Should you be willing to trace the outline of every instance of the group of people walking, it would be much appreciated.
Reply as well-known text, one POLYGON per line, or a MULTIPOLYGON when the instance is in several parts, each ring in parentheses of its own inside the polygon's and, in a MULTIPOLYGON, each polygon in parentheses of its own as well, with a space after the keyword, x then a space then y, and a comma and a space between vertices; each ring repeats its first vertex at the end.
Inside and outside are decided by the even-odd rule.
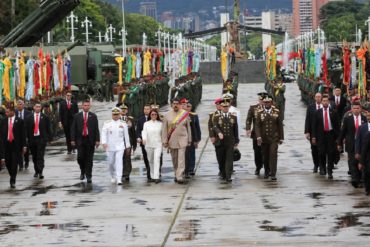
POLYGON ((340 155, 343 151, 347 152, 348 158, 348 173, 351 177, 351 184, 356 188, 365 187, 366 195, 370 195, 370 131, 370 109, 366 103, 363 107, 359 96, 348 96, 348 100, 343 94, 339 86, 333 90, 333 95, 329 96, 328 94, 316 93, 312 104, 307 107, 305 126, 305 134, 307 139, 311 145, 313 164, 313 172, 318 173, 323 176, 327 175, 329 179, 333 179, 333 171, 340 160, 340 155))

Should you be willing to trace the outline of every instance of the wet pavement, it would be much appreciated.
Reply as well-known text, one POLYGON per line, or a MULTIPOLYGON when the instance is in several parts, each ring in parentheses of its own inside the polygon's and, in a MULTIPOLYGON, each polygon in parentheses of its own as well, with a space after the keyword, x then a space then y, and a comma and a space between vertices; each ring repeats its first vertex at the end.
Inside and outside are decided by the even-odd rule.
MULTIPOLYGON (((305 107, 299 100, 299 92, 295 84, 288 84, 286 93, 287 99, 285 123, 285 141, 279 150, 277 182, 254 176, 253 152, 251 140, 243 136, 240 145, 242 156, 241 160, 235 163, 235 176, 232 184, 221 184, 217 177, 218 170, 213 146, 207 140, 207 127, 208 114, 215 108, 212 103, 221 90, 221 85, 204 85, 203 102, 198 108, 203 132, 203 139, 197 152, 198 163, 196 175, 188 185, 174 184, 169 154, 164 153, 163 182, 159 184, 147 184, 143 161, 139 159, 140 150, 136 151, 131 181, 121 186, 111 185, 104 153, 101 149, 96 151, 92 186, 78 180, 79 171, 75 155, 67 155, 59 140, 47 149, 45 179, 41 181, 33 178, 33 168, 19 173, 15 191, 9 188, 9 178, 5 170, 0 172, 0 246, 47 246, 51 245, 68 246, 332 246, 369 246, 370 224, 370 198, 365 196, 362 189, 354 189, 349 183, 345 154, 334 173, 334 180, 330 181, 313 173, 309 146, 303 134, 305 107)), ((257 93, 263 89, 263 84, 242 84, 239 89, 239 108, 242 112, 243 126, 249 105, 255 102, 257 93)), ((100 103, 95 105, 101 124, 110 117, 109 108, 114 104, 100 103)))

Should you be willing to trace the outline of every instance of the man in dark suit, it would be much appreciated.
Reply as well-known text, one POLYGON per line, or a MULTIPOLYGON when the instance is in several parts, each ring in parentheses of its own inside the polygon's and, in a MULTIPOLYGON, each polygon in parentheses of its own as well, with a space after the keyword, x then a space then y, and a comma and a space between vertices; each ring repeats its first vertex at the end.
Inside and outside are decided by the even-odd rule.
POLYGON ((322 98, 322 94, 320 93, 316 93, 315 96, 315 103, 312 104, 307 107, 307 109, 305 121, 305 131, 304 131, 306 138, 310 141, 311 147, 311 152, 314 165, 313 172, 313 173, 317 173, 320 163, 320 159, 319 152, 317 148, 317 145, 312 145, 312 125, 313 119, 317 111, 318 110, 322 108, 322 103, 321 105, 322 98))
POLYGON ((364 139, 363 143, 363 147, 361 151, 361 156, 359 164, 359 169, 363 171, 363 175, 365 191, 366 195, 369 196, 370 194, 370 133, 367 133, 364 139))
MULTIPOLYGON (((32 112, 24 108, 24 101, 21 99, 17 101, 17 109, 15 110, 15 114, 18 118, 23 120, 23 121, 29 117, 32 113, 32 112)), ((24 155, 19 155, 18 158, 18 166, 20 171, 24 169, 23 168, 24 166, 26 170, 29 166, 29 150, 27 147, 27 150, 24 155), (24 160, 24 164, 23 166, 23 162, 24 160)))
POLYGON ((340 87, 336 87, 334 90, 334 94, 331 98, 331 106, 336 110, 340 121, 342 120, 344 113, 344 109, 346 108, 347 102, 346 98, 342 95, 342 92, 340 87))
POLYGON ((2 164, 4 160, 10 176, 10 184, 11 188, 15 188, 17 171, 18 169, 18 157, 25 153, 26 149, 27 149, 26 144, 24 121, 15 116, 15 110, 13 105, 9 105, 6 110, 7 117, 1 122, 1 139, 0 144, 3 148, 0 153, 2 164))
POLYGON ((93 156, 94 156, 95 147, 97 148, 100 143, 100 135, 98 121, 96 114, 90 112, 91 104, 89 98, 83 102, 82 107, 83 111, 76 114, 73 121, 71 128, 71 143, 72 147, 77 146, 77 160, 81 171, 80 180, 84 180, 86 175, 87 183, 92 183, 93 156))
POLYGON ((352 105, 351 112, 343 120, 343 122, 338 140, 338 151, 342 150, 343 144, 344 139, 345 141, 345 150, 348 155, 348 162, 349 172, 348 172, 351 176, 352 180, 351 182, 353 186, 357 188, 360 182, 361 178, 361 173, 358 167, 358 160, 355 159, 355 140, 356 134, 359 130, 361 125, 367 122, 365 116, 361 115, 361 106, 359 102, 354 102, 352 105))
POLYGON ((72 93, 68 91, 66 94, 66 99, 61 101, 59 105, 59 118, 60 124, 63 128, 65 134, 67 146, 67 150, 68 154, 71 154, 73 150, 71 144, 71 134, 70 132, 73 121, 74 115, 78 113, 78 105, 76 101, 72 100, 72 93))
POLYGON ((355 157, 358 162, 361 158, 362 148, 364 144, 366 135, 370 132, 370 124, 369 126, 370 120, 370 109, 365 109, 366 119, 367 117, 367 123, 361 125, 356 135, 355 142, 355 157))
POLYGON ((136 126, 136 133, 137 143, 139 143, 141 148, 145 165, 147 172, 147 179, 150 180, 151 180, 150 169, 149 163, 146 150, 144 145, 142 143, 142 132, 144 123, 148 120, 148 115, 151 109, 151 106, 149 105, 145 105, 144 108, 143 113, 144 111, 144 115, 138 119, 136 126))
POLYGON ((328 95, 323 95, 322 102, 323 108, 319 109, 315 114, 312 126, 312 144, 317 145, 321 159, 320 160, 320 175, 326 175, 328 172, 328 178, 333 180, 333 175, 332 175, 334 163, 334 157, 337 145, 336 146, 336 141, 339 136, 340 128, 340 121, 336 111, 329 107, 329 100, 328 95))
POLYGON ((41 112, 42 107, 40 102, 36 102, 33 107, 34 113, 25 120, 26 129, 28 145, 31 153, 35 171, 34 178, 39 177, 39 179, 44 179, 43 171, 45 164, 44 158, 46 146, 47 142, 51 142, 51 137, 50 122, 49 118, 41 112))

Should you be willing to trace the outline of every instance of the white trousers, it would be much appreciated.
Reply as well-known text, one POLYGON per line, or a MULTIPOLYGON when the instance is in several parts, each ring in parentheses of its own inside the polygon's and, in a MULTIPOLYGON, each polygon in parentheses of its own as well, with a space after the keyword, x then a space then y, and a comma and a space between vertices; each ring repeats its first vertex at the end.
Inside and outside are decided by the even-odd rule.
POLYGON ((159 177, 160 171, 159 173, 160 167, 160 159, 162 151, 162 147, 153 148, 149 147, 146 147, 147 155, 150 167, 151 178, 154 179, 159 179, 159 177))
POLYGON ((108 151, 107 153, 109 169, 111 177, 112 178, 116 178, 118 182, 122 178, 123 166, 123 158, 124 150, 120 150, 122 151, 108 151))

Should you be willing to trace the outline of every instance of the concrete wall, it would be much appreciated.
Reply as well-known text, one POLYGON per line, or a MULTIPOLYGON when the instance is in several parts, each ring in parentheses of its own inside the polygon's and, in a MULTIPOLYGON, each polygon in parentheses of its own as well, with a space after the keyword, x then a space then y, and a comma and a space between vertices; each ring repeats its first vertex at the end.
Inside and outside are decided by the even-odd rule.
MULTIPOLYGON (((238 61, 235 66, 234 71, 239 74, 239 83, 265 83, 265 61, 238 61)), ((221 71, 221 67, 220 62, 202 62, 200 66, 200 73, 202 77, 204 83, 222 83, 221 71)))

